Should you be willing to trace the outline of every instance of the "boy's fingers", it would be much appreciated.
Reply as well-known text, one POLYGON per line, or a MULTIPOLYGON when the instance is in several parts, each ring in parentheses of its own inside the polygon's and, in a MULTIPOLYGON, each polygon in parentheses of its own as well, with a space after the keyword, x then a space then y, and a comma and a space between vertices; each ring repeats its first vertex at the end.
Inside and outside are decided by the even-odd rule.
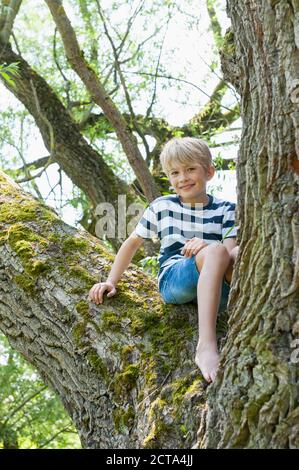
POLYGON ((99 284, 96 284, 90 289, 89 294, 89 298, 93 298, 97 290, 100 286, 99 284))
POLYGON ((102 287, 99 287, 96 291, 94 296, 96 303, 102 303, 103 292, 104 292, 106 288, 105 286, 100 286, 102 287))
POLYGON ((88 298, 93 301, 95 300, 95 295, 96 293, 94 289, 91 293, 90 291, 88 298))
POLYGON ((114 287, 107 295, 107 297, 111 297, 115 295, 116 294, 116 290, 114 287))

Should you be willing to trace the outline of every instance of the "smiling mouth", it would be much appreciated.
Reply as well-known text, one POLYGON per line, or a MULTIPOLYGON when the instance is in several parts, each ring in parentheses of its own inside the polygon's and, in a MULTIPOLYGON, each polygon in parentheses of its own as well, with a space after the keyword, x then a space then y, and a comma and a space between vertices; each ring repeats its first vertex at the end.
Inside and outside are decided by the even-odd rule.
POLYGON ((193 184, 189 184, 191 185, 187 185, 180 188, 180 189, 185 190, 189 189, 195 185, 193 184))

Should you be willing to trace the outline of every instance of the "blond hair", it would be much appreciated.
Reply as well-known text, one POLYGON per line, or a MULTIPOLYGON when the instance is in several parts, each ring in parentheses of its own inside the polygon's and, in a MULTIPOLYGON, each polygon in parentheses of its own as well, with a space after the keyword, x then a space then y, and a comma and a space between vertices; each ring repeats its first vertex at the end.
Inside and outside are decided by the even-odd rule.
POLYGON ((178 164, 185 165, 197 163, 199 164, 207 171, 210 166, 213 165, 212 160, 212 156, 208 146, 204 141, 198 138, 190 137, 185 137, 181 138, 173 138, 165 144, 160 155, 160 161, 164 172, 168 175, 170 169, 173 164, 178 164))

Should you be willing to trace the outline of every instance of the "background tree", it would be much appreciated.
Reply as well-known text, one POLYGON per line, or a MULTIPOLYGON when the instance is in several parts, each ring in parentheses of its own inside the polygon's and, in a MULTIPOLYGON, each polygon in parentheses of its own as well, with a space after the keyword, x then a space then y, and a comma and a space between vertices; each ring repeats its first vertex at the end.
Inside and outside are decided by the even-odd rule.
POLYGON ((11 349, 5 337, 1 333, 0 344, 1 357, 0 380, 0 447, 5 449, 20 448, 54 448, 81 447, 75 428, 54 393, 48 389, 33 369, 19 354, 11 349))
MULTIPOLYGON (((238 115, 238 105, 230 111, 219 103, 227 87, 221 78, 210 98, 210 103, 203 110, 201 117, 196 114, 189 124, 179 127, 170 125, 165 119, 157 118, 162 109, 158 102, 163 96, 163 86, 175 90, 174 84, 197 87, 201 94, 205 91, 189 81, 173 77, 165 69, 162 58, 165 53, 163 49, 170 21, 188 21, 193 29, 196 25, 196 16, 193 23, 187 13, 180 13, 178 7, 167 2, 129 2, 127 7, 128 23, 124 23, 120 12, 124 5, 116 2, 111 5, 111 10, 103 12, 99 6, 99 2, 67 2, 66 6, 79 13, 72 19, 78 31, 77 36, 72 28, 72 40, 79 38, 85 48, 84 58, 102 80, 102 86, 113 99, 113 103, 122 113, 120 120, 131 131, 133 141, 137 137, 139 146, 161 190, 165 190, 157 157, 162 144, 174 135, 205 135, 207 139, 212 133, 230 124, 238 115), (95 38, 98 34, 97 44, 101 44, 101 49, 95 47, 95 38), (136 112, 135 107, 142 109, 143 114, 136 112), (105 17, 110 17, 110 25, 105 17), (206 125, 200 125, 201 119, 206 125)), ((49 46, 38 51, 36 40, 33 47, 31 36, 23 33, 35 28, 35 11, 28 0, 23 2, 15 23, 13 38, 17 45, 17 54, 12 54, 7 45, 3 50, 1 56, 3 63, 17 61, 23 50, 35 65, 34 74, 29 65, 20 60, 20 85, 11 90, 22 102, 33 116, 40 130, 51 157, 39 159, 29 169, 50 164, 57 160, 62 169, 86 195, 93 208, 105 197, 108 202, 116 199, 114 194, 108 194, 108 188, 120 187, 120 182, 114 180, 102 163, 103 145, 114 149, 104 153, 104 159, 121 178, 127 180, 123 171, 133 174, 129 165, 118 167, 122 154, 115 144, 116 131, 107 114, 94 113, 95 105, 88 91, 74 74, 64 54, 64 49, 58 33, 42 35, 39 42, 49 46), (87 146, 82 139, 82 132, 99 155, 95 157, 94 152, 87 158, 87 146), (54 105, 51 89, 55 91, 67 111, 58 102, 54 105), (69 116, 73 118, 79 128, 76 137, 69 116), (100 188, 106 188, 106 194, 99 194, 100 188), (42 74, 49 84, 38 79, 42 74), (78 149, 85 149, 80 159, 78 149), (82 159, 87 163, 82 173, 82 159), (50 130, 53 135, 51 150, 50 130), (112 156, 115 151, 117 158, 112 156), (102 184, 108 181, 112 184, 102 184)), ((44 2, 40 2, 37 21, 43 21, 45 30, 55 31, 44 2)), ((145 194, 142 186, 148 178, 148 185, 154 184, 149 174, 134 185, 135 192, 145 194)), ((166 60, 174 52, 168 46, 166 60)), ((51 2, 52 8, 60 2, 51 2)), ((186 107, 188 103, 188 93, 186 93, 186 107)), ((23 161, 19 166, 24 170, 23 161)), ((69 21, 65 13, 64 21, 69 21)))

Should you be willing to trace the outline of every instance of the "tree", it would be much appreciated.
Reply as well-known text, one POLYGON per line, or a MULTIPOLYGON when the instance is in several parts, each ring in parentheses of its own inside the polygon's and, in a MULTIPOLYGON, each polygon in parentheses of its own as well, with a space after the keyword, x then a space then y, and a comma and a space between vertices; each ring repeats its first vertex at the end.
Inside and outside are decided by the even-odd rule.
POLYGON ((209 392, 207 416, 200 433, 199 445, 206 447, 299 448, 298 422, 299 416, 298 397, 298 355, 294 349, 298 343, 299 324, 298 307, 298 161, 299 154, 298 113, 298 81, 299 65, 296 32, 299 1, 256 2, 229 0, 228 12, 232 22, 232 29, 227 35, 222 61, 223 70, 242 96, 241 111, 244 126, 237 165, 238 183, 238 200, 240 256, 234 274, 230 303, 231 309, 226 342, 222 352, 222 359, 217 380, 209 392), (279 31, 279 47, 276 39, 279 31))
MULTIPOLYGON (((82 133, 91 140, 90 135, 102 136, 117 135, 122 144, 129 162, 137 177, 133 190, 138 195, 142 194, 150 201, 157 193, 153 186, 158 185, 158 191, 165 190, 157 157, 164 142, 175 135, 210 135, 212 126, 216 130, 231 124, 238 116, 238 105, 228 111, 220 102, 227 87, 222 78, 205 109, 184 126, 180 128, 169 125, 165 120, 155 117, 153 113, 153 105, 157 99, 156 84, 158 79, 164 76, 158 73, 162 66, 159 58, 154 73, 139 73, 152 80, 154 89, 152 96, 149 95, 149 105, 144 115, 137 114, 134 110, 134 86, 125 76, 135 64, 141 62, 143 49, 147 41, 156 35, 165 25, 160 26, 140 43, 135 44, 130 37, 132 26, 139 14, 147 13, 146 2, 140 2, 137 8, 133 9, 123 34, 114 31, 113 25, 108 29, 108 22, 98 2, 91 6, 89 2, 80 0, 80 13, 86 26, 88 43, 92 46, 91 62, 87 60, 85 51, 80 51, 76 33, 63 9, 62 1, 49 2, 50 9, 62 39, 61 45, 55 32, 53 40, 54 60, 55 68, 48 69, 48 56, 44 74, 48 74, 47 80, 23 58, 22 48, 27 50, 21 35, 13 35, 13 27, 21 2, 12 2, 10 10, 3 8, 1 22, 4 33, 1 37, 1 53, 0 60, 5 64, 18 63, 19 75, 14 81, 14 86, 6 80, 5 84, 24 105, 34 119, 50 155, 48 159, 42 158, 35 163, 37 167, 47 168, 52 162, 57 162, 61 168, 86 195, 93 209, 104 200, 115 203, 115 189, 124 194, 128 193, 129 188, 115 176, 100 154, 82 137, 82 133), (95 57, 94 45, 95 29, 94 22, 99 17, 96 28, 103 29, 100 44, 108 40, 108 45, 113 52, 110 63, 110 53, 100 51, 102 64, 95 57), (86 87, 77 92, 78 84, 67 79, 61 64, 62 60, 69 70, 72 66, 86 87), (136 144, 137 136, 146 156, 146 168, 136 144), (91 112, 96 101, 103 108, 103 115, 95 114, 91 112), (154 149, 150 152, 148 138, 152 135, 156 142, 154 149), (53 82, 52 77, 59 69, 59 84, 53 82), (8 42, 12 34, 16 45, 14 51, 8 42), (69 57, 70 49, 76 50, 76 58, 69 57), (119 103, 125 96, 125 103, 120 106, 119 103), (153 165, 152 175, 149 171, 149 165, 153 165), (14 15, 8 15, 6 11, 11 11, 14 15), (78 113, 78 108, 84 110, 78 113)), ((152 5, 154 12, 163 6, 167 13, 168 3, 156 1, 157 5, 152 5)), ((170 19, 174 5, 167 14, 170 19)), ((24 174, 23 181, 28 180, 28 174, 24 174)), ((170 79, 174 78, 169 75, 163 78, 170 79)), ((27 8, 25 3, 20 10, 27 8)), ((73 7, 78 8, 75 1, 73 7)))
MULTIPOLYGON (((37 52, 35 43, 33 54, 23 37, 24 26, 28 23, 26 2, 9 0, 3 6, 0 25, 4 31, 0 37, 0 63, 10 66, 17 64, 18 72, 11 80, 4 79, 4 84, 24 106, 38 128, 49 155, 28 164, 23 154, 23 135, 19 146, 14 142, 15 134, 9 139, 5 138, 21 158, 19 168, 10 172, 23 184, 30 183, 33 191, 41 199, 41 192, 35 176, 43 175, 52 163, 59 164, 59 173, 64 172, 79 191, 71 203, 76 206, 81 205, 83 212, 80 222, 83 227, 94 234, 98 215, 95 210, 99 204, 112 204, 116 213, 116 234, 118 230, 118 194, 125 195, 128 205, 134 200, 144 203, 149 202, 154 196, 170 191, 159 161, 159 155, 162 145, 170 138, 176 136, 204 136, 208 141, 210 136, 229 126, 239 115, 238 103, 229 109, 220 103, 229 86, 221 77, 206 105, 188 122, 182 126, 171 126, 166 120, 154 115, 154 105, 158 101, 157 80, 174 80, 171 76, 166 74, 161 60, 163 41, 171 15, 178 6, 158 0, 154 3, 141 1, 136 8, 134 2, 128 2, 132 7, 124 32, 108 22, 109 12, 103 12, 98 1, 94 5, 84 0, 77 2, 69 1, 73 8, 79 8, 80 17, 86 28, 86 50, 80 50, 77 32, 71 24, 61 1, 49 2, 49 6, 57 27, 53 36, 53 52, 49 50, 41 67, 32 66, 23 56, 29 48, 28 56, 35 64, 37 52), (138 43, 130 37, 133 24, 143 14, 155 16, 163 8, 168 19, 150 30, 147 37, 138 43), (135 173, 136 179, 129 185, 119 170, 122 153, 118 150, 116 158, 106 154, 94 141, 103 141, 109 144, 118 137, 124 150, 123 154, 127 157, 130 171, 135 173), (146 77, 140 86, 141 93, 144 88, 154 89, 144 101, 150 101, 143 115, 134 111, 136 99, 135 84, 127 78, 136 64, 141 66, 140 76, 146 77), (159 33, 162 41, 154 69, 146 64, 148 72, 143 72, 143 47, 159 33), (95 39, 98 29, 103 29, 100 44, 107 40, 108 50, 99 51, 95 39), (69 80, 67 75, 74 70, 83 81, 69 80), (27 20, 17 27, 19 16, 24 10, 27 20), (103 108, 103 112, 99 114, 92 111, 96 103, 103 108), (77 52, 75 62, 68 56, 70 49, 77 52), (154 149, 150 150, 149 138, 155 141, 154 149), (53 55, 51 67, 48 55, 53 55), (145 159, 141 158, 141 149, 145 155, 145 159), (11 37, 14 47, 8 42, 11 37), (60 42, 57 28, 61 37, 60 42)), ((211 1, 209 7, 215 39, 219 42, 219 24, 211 1)), ((157 247, 146 241, 140 256, 155 256, 157 247)), ((234 160, 216 158, 215 163, 217 168, 229 169, 234 160)), ((121 238, 110 236, 109 242, 112 249, 119 249, 121 238)), ((23 133, 24 117, 16 116, 23 133)), ((11 126, 12 114, 8 109, 9 127, 11 126)), ((34 10, 28 10, 28 15, 34 19, 34 10)), ((5 162, 5 170, 9 169, 12 162, 5 162)), ((112 13, 118 6, 117 2, 112 7, 112 13)), ((45 8, 47 2, 41 2, 45 8)))
POLYGON ((48 389, 37 375, 35 370, 15 351, 10 348, 6 339, 1 333, 0 340, 1 361, 0 380, 0 448, 8 449, 15 448, 51 448, 80 447, 76 433, 70 419, 53 392, 48 389))
POLYGON ((117 297, 100 308, 87 301, 88 290, 100 276, 106 277, 112 257, 88 232, 80 232, 62 222, 54 212, 24 192, 11 179, 0 173, 0 217, 1 231, 0 254, 0 327, 14 348, 22 353, 28 361, 36 367, 45 383, 55 390, 76 426, 83 446, 88 448, 185 447, 189 447, 194 442, 205 389, 193 362, 197 333, 195 308, 188 305, 175 308, 161 304, 154 280, 132 265, 120 283, 117 297))
POLYGON ((238 162, 238 213, 240 250, 234 274, 230 298, 228 328, 216 382, 206 391, 193 362, 197 334, 195 308, 189 305, 173 307, 162 304, 153 281, 131 265, 120 285, 118 296, 99 307, 89 304, 86 299, 88 290, 99 274, 106 277, 112 257, 87 233, 79 233, 59 220, 53 212, 26 194, 2 173, 0 181, 1 266, 0 277, 0 327, 15 348, 37 367, 46 383, 55 389, 78 429, 83 446, 115 448, 144 447, 189 447, 194 444, 198 430, 198 447, 240 447, 279 448, 298 447, 298 361, 294 349, 299 324, 296 291, 298 287, 298 258, 296 252, 298 218, 297 182, 298 166, 298 52, 296 31, 299 6, 297 1, 283 2, 229 0, 228 6, 232 24, 221 53, 224 72, 242 96, 241 109, 244 126, 238 162), (277 47, 277 30, 281 46, 277 47))

